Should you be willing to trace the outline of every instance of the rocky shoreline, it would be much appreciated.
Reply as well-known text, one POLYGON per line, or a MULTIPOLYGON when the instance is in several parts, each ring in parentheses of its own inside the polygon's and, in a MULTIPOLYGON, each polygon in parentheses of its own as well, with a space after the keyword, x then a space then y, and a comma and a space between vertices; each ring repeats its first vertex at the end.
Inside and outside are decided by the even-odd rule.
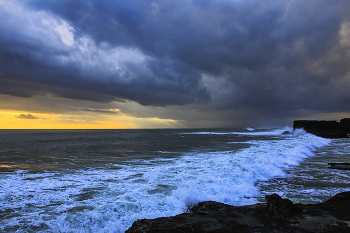
POLYGON ((174 233, 197 232, 210 232, 214 233, 235 232, 259 232, 263 233, 270 232, 281 232, 285 233, 292 232, 306 233, 315 232, 334 232, 341 233, 350 232, 350 192, 344 192, 338 194, 326 201, 318 204, 293 204, 293 202, 287 199, 283 199, 275 193, 266 197, 267 203, 262 203, 246 206, 233 206, 221 203, 210 201, 200 202, 186 213, 170 217, 165 217, 153 219, 143 219, 135 221, 125 233, 163 233, 170 232, 174 233))

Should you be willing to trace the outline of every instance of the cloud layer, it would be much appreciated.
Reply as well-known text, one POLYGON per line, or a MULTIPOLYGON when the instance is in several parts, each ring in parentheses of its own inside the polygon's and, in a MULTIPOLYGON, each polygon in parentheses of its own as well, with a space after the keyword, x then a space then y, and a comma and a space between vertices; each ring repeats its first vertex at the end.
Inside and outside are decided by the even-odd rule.
POLYGON ((210 1, 206 0, 152 1, 63 1, 30 1, 11 1, 0 4, 0 30, 5 33, 0 33, 0 93, 22 97, 51 94, 61 97, 101 102, 118 101, 134 101, 145 106, 188 106, 199 111, 226 112, 242 111, 268 118, 286 117, 296 115, 302 110, 321 112, 345 112, 350 110, 350 31, 349 2, 344 0, 334 1, 319 0, 307 1, 296 0, 282 1, 273 0, 263 1, 254 0, 210 1))

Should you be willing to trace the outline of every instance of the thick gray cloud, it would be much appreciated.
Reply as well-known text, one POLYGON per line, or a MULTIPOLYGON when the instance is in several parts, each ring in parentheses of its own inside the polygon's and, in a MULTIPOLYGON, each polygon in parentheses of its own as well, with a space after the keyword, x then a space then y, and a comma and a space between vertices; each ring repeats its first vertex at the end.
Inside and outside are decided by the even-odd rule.
MULTIPOLYGON (((74 24, 74 22, 68 21, 72 26, 71 30, 76 33, 76 44, 68 46, 60 40, 59 33, 52 35, 55 31, 51 28, 62 26, 61 19, 59 14, 52 16, 56 8, 66 12, 65 8, 72 11, 74 16, 76 10, 80 10, 81 5, 77 1, 74 8, 71 3, 64 2, 61 6, 54 5, 52 10, 48 7, 45 12, 33 10, 21 5, 19 12, 13 12, 16 6, 4 4, 1 20, 1 29, 8 32, 0 36, 0 69, 6 76, 15 77, 22 80, 33 81, 54 86, 69 88, 79 90, 87 90, 136 101, 142 104, 151 105, 185 104, 191 102, 204 102, 210 99, 209 94, 200 82, 200 73, 181 61, 171 59, 167 57, 150 57, 146 55, 137 47, 130 48, 127 44, 116 45, 109 42, 101 44, 90 31, 83 31, 84 27, 74 24), (118 62, 116 56, 120 57, 118 62)), ((95 17, 103 19, 105 14, 102 9, 94 14, 88 11, 76 21, 84 21, 84 17, 89 21, 95 17), (96 15, 98 12, 101 16, 96 15)), ((111 24, 117 19, 111 18, 109 22, 97 21, 93 23, 85 22, 87 28, 106 28, 106 23, 111 24)), ((105 32, 97 30, 93 33, 113 33, 117 28, 111 29, 105 32)), ((35 5, 41 3, 34 1, 35 5)))
POLYGON ((102 102, 114 100, 132 100, 144 105, 160 106, 189 104, 201 111, 240 111, 255 112, 267 118, 292 116, 304 109, 323 112, 349 111, 350 89, 350 29, 349 2, 344 0, 329 1, 325 0, 303 1, 299 0, 279 1, 274 0, 224 1, 193 0, 165 1, 111 1, 103 2, 95 0, 67 1, 54 1, 37 0, 31 1, 6 3, 1 5, 0 24, 0 41, 0 71, 2 75, 0 93, 26 97, 47 92, 66 98, 91 100, 102 102))

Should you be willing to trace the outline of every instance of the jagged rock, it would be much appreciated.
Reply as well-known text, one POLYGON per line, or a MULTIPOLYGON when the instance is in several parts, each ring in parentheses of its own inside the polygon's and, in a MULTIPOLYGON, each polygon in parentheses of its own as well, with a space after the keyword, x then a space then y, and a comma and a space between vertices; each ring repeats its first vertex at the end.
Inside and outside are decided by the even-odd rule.
POLYGON ((281 134, 284 135, 293 135, 293 133, 289 131, 285 131, 281 134))
POLYGON ((341 233, 350 232, 350 192, 343 192, 322 203, 309 205, 293 204, 289 199, 283 199, 276 194, 267 196, 267 203, 262 203, 253 205, 236 207, 221 203, 211 201, 207 201, 199 203, 191 209, 190 213, 186 213, 175 216, 152 219, 144 219, 136 221, 125 233, 168 233, 207 232, 215 233, 224 232, 258 232, 262 233, 271 232, 279 232, 283 233, 294 232, 304 233, 319 232, 334 232, 341 233))
POLYGON ((300 213, 301 211, 301 209, 296 205, 294 205, 292 201, 288 199, 282 199, 279 195, 275 194, 271 194, 273 195, 269 195, 266 197, 267 203, 267 210, 269 214, 277 215, 278 214, 283 214, 300 213))

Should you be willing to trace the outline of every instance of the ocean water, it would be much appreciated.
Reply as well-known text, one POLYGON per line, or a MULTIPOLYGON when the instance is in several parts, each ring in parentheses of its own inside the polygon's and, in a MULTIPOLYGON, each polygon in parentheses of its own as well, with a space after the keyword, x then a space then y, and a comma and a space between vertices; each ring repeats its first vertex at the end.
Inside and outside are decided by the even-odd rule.
POLYGON ((0 232, 124 232, 137 219, 176 215, 186 211, 196 203, 206 200, 212 200, 234 205, 243 205, 263 202, 266 194, 276 193, 295 202, 308 203, 315 203, 323 201, 339 192, 350 190, 350 178, 349 171, 328 169, 327 162, 350 162, 350 139, 324 139, 298 130, 294 131, 287 127, 282 129, 254 129, 250 128, 230 130, 183 130, 177 129, 165 130, 0 130, 0 232))

